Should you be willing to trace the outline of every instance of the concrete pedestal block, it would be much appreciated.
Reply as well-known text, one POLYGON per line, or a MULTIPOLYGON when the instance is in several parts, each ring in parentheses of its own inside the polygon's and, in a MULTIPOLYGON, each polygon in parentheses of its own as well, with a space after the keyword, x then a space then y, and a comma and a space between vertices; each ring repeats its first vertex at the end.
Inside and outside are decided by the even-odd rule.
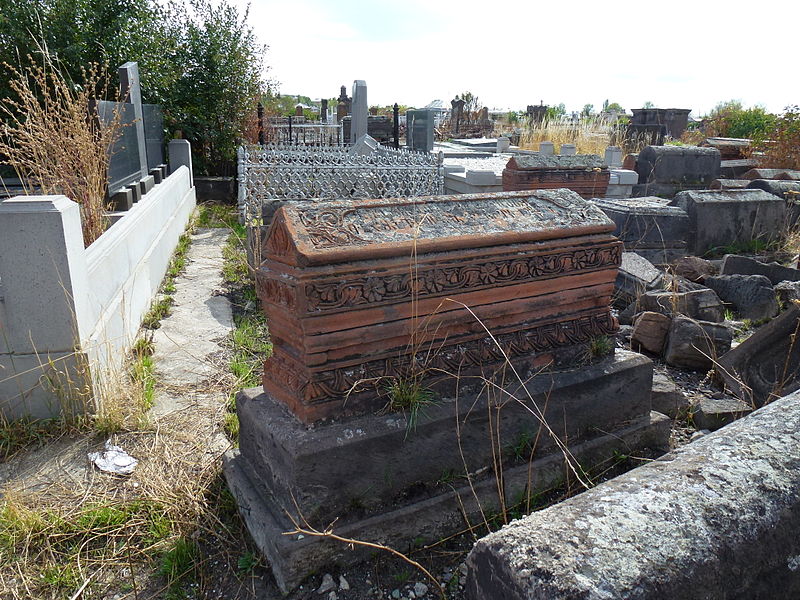
POLYGON ((155 182, 154 176, 150 175, 143 178, 139 183, 140 188, 142 196, 143 196, 153 189, 155 182))

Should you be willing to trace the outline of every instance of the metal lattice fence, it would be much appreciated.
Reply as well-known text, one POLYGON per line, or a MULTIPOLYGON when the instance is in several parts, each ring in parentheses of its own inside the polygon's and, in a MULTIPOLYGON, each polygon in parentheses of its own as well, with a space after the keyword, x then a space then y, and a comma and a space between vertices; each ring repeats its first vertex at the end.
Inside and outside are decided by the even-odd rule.
POLYGON ((275 210, 285 201, 322 199, 327 200, 408 197, 443 194, 443 156, 381 147, 363 154, 356 152, 354 147, 268 144, 270 145, 240 147, 238 154, 239 184, 239 206, 244 222, 250 226, 269 223, 275 210))

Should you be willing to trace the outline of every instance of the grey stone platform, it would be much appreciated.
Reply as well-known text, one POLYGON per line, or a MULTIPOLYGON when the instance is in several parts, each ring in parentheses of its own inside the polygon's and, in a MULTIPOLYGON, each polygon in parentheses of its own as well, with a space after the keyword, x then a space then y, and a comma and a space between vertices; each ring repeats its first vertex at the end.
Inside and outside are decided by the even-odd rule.
MULTIPOLYGON (((224 473, 254 540, 270 562, 280 589, 290 591, 312 572, 332 564, 347 565, 365 559, 364 554, 333 541, 282 535, 294 528, 288 514, 301 515, 321 530, 337 519, 336 533, 402 549, 412 540, 432 541, 464 529, 466 516, 473 524, 481 522, 480 512, 493 513, 498 509, 497 484, 491 472, 493 443, 489 433, 486 400, 465 394, 459 401, 445 398, 423 412, 415 429, 408 430, 405 417, 398 414, 369 415, 322 426, 307 428, 258 388, 242 391, 236 400, 240 421, 240 449, 226 454, 224 473), (472 478, 474 494, 465 478, 465 461, 472 478)), ((616 356, 569 371, 539 374, 522 386, 508 386, 519 398, 529 393, 553 428, 554 436, 539 430, 532 403, 507 402, 494 425, 499 429, 503 449, 540 434, 533 462, 507 460, 503 477, 506 499, 520 498, 531 481, 531 495, 561 484, 565 473, 564 457, 554 439, 564 440, 575 460, 586 470, 611 458, 615 451, 625 453, 645 447, 666 449, 671 422, 661 414, 650 412, 652 362, 633 352, 618 351, 616 356)))

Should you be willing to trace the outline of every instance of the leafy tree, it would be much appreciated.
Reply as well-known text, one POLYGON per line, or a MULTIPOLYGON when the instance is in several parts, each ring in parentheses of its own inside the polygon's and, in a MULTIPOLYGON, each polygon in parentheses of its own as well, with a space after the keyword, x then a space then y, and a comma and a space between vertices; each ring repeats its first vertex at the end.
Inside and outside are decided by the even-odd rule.
MULTIPOLYGON (((47 55, 71 81, 82 81, 82 70, 93 62, 102 61, 112 69, 111 80, 116 88, 116 67, 127 61, 139 62, 143 101, 162 104, 165 114, 165 125, 170 132, 178 129, 192 142, 194 163, 199 174, 231 172, 237 142, 245 129, 247 120, 254 118, 256 99, 264 89, 262 70, 265 47, 259 45, 247 21, 247 11, 242 15, 226 0, 102 0, 5 0, 0 16, 0 60, 23 69, 28 63, 27 56, 47 55)), ((9 96, 8 75, 0 66, 0 98, 9 96)))
MULTIPOLYGON (((0 16, 0 62, 23 68, 29 64, 28 55, 36 57, 46 53, 58 65, 64 76, 73 81, 82 81, 82 70, 94 62, 106 63, 113 69, 130 59, 139 62, 144 102, 163 103, 180 69, 174 61, 178 24, 174 16, 175 10, 152 1, 130 0, 105 0, 98 2, 91 0, 7 0, 0 16)), ((0 73, 0 97, 7 97, 10 91, 7 85, 8 71, 0 73)), ((116 84, 116 72, 111 78, 116 84)))
POLYGON ((656 108, 654 103, 653 102, 648 100, 643 103, 642 108, 647 109, 651 109, 656 108))
POLYGON ((478 97, 468 91, 456 96, 456 100, 460 99, 464 101, 463 114, 469 121, 481 107, 478 97))
POLYGON ((233 6, 224 1, 214 4, 209 0, 189 0, 193 15, 184 22, 185 31, 179 40, 176 59, 182 70, 169 98, 165 102, 165 116, 173 126, 182 130, 193 146, 193 162, 201 173, 232 172, 237 143, 248 122, 254 115, 257 103, 263 89, 262 72, 264 48, 259 46, 252 30, 247 24, 247 10, 243 15, 233 6))
POLYGON ((740 101, 732 100, 725 102, 719 102, 710 114, 706 130, 707 135, 716 136, 753 139, 757 144, 766 139, 775 126, 776 116, 766 112, 765 108, 757 106, 745 109, 740 101))
POLYGON ((765 150, 769 165, 777 168, 800 169, 800 106, 788 106, 784 112, 776 118, 773 128, 769 133, 770 143, 765 150))
POLYGON ((581 116, 587 117, 591 115, 593 111, 594 107, 593 104, 585 104, 581 112, 581 116))
POLYGON ((559 105, 555 106, 549 106, 546 111, 546 120, 557 120, 562 116, 566 114, 566 108, 564 103, 560 103, 559 105))

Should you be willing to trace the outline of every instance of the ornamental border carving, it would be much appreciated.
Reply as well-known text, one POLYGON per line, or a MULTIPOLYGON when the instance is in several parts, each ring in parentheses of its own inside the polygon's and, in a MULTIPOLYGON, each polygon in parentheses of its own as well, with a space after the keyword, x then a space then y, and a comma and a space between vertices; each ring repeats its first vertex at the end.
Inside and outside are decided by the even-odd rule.
POLYGON ((616 330, 616 323, 610 312, 606 311, 496 336, 497 343, 488 337, 462 343, 447 345, 442 341, 426 343, 414 354, 366 362, 358 366, 334 369, 314 374, 310 380, 305 376, 295 372, 296 368, 277 356, 269 359, 265 362, 265 376, 281 383, 300 398, 304 404, 315 404, 344 398, 362 382, 379 380, 386 377, 398 377, 409 372, 412 360, 417 362, 416 369, 434 374, 455 373, 472 367, 489 366, 503 363, 506 357, 515 358, 571 345, 586 343, 595 337, 613 334, 616 330))
MULTIPOLYGON (((395 302, 411 299, 414 293, 419 298, 451 293, 466 289, 480 290, 486 287, 533 281, 543 277, 591 271, 604 268, 617 266, 621 263, 622 243, 599 247, 579 248, 556 253, 522 256, 466 265, 433 266, 421 269, 413 276, 409 272, 380 276, 364 276, 338 281, 324 281, 305 284, 303 290, 308 304, 307 313, 317 313, 364 305, 395 302)), ((294 307, 296 290, 287 283, 266 277, 259 273, 259 296, 264 300, 284 306, 294 307)))

